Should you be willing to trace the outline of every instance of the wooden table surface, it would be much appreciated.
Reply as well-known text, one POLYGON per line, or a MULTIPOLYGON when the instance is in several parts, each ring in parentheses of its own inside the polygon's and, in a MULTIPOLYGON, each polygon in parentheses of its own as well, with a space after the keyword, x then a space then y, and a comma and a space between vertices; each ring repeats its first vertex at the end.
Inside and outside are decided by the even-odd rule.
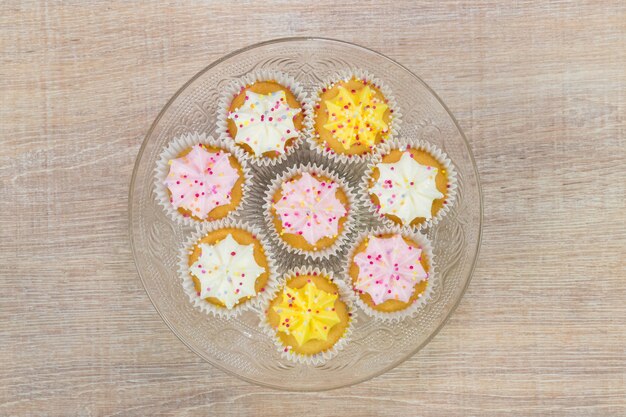
POLYGON ((236 416, 405 416, 422 415, 625 416, 626 410, 626 3, 622 1, 570 2, 440 2, 380 1, 351 6, 336 1, 293 5, 286 2, 233 5, 193 2, 151 4, 96 2, 11 2, 0 4, 0 378, 0 416, 236 416), (149 302, 135 269, 128 240, 127 193, 135 157, 149 126, 168 99, 191 76, 222 55, 255 42, 283 36, 325 36, 354 42, 384 53, 411 69, 437 91, 460 121, 475 154, 484 190, 484 237, 479 262, 467 294, 445 328, 425 349, 393 371, 357 386, 320 393, 283 393, 255 386, 224 374, 192 354, 167 328, 149 302))

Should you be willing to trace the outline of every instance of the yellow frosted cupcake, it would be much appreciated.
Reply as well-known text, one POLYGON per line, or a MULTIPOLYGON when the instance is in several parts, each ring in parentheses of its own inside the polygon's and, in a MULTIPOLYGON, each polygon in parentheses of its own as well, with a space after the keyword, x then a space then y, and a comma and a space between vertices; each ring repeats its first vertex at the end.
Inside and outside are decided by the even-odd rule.
POLYGON ((277 294, 267 305, 264 321, 273 334, 282 352, 290 358, 309 363, 319 363, 335 354, 346 342, 350 327, 354 319, 352 303, 349 298, 349 290, 344 284, 337 281, 326 271, 315 269, 297 269, 285 275, 283 284, 277 294))
POLYGON ((390 137, 394 118, 394 110, 379 84, 375 83, 371 78, 352 76, 329 85, 318 92, 317 103, 314 110, 314 142, 327 153, 342 155, 349 157, 370 155, 378 145, 390 137))

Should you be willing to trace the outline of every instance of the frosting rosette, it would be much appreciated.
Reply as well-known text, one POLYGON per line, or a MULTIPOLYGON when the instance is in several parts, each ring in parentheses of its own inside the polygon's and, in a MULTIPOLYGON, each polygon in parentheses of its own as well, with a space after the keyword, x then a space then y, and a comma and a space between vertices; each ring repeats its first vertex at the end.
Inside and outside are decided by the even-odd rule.
POLYGON ((389 128, 384 116, 389 107, 383 100, 377 97, 375 92, 369 85, 365 84, 359 90, 347 88, 341 85, 337 86, 338 92, 334 98, 324 101, 328 112, 328 120, 323 126, 339 141, 346 150, 357 143, 370 147, 375 144, 377 135, 387 133, 389 128))
POLYGON ((308 139, 311 146, 326 157, 342 163, 363 161, 377 154, 381 145, 392 139, 397 134, 401 119, 401 115, 391 91, 382 81, 362 69, 337 73, 321 83, 316 94, 312 98, 310 102, 312 117, 307 120, 309 135, 308 139))
POLYGON ((427 220, 432 218, 431 208, 435 200, 443 198, 444 194, 437 189, 435 179, 439 170, 435 167, 418 163, 412 156, 410 152, 405 151, 398 162, 390 163, 379 163, 375 165, 380 174, 369 191, 377 196, 379 201, 378 213, 387 214, 392 214, 400 218, 404 224, 410 224, 415 218, 422 217, 427 220))
POLYGON ((307 282, 302 288, 284 288, 282 294, 282 300, 280 304, 273 307, 274 311, 280 316, 278 330, 293 335, 297 342, 301 346, 310 340, 327 340, 330 329, 341 321, 334 306, 338 297, 338 293, 330 293, 320 289, 311 282, 307 282))
POLYGON ((371 237, 364 252, 359 253, 354 257, 354 262, 359 268, 359 273, 354 287, 359 291, 368 293, 377 305, 391 299, 408 302, 413 292, 416 284, 427 279, 429 275, 421 264, 422 249, 408 244, 401 235, 395 234, 388 237, 371 237))
POLYGON ((302 236, 310 245, 315 245, 321 238, 334 236, 338 235, 339 219, 347 215, 347 210, 336 196, 338 184, 331 180, 319 180, 315 178, 308 172, 303 172, 299 178, 284 182, 281 187, 282 196, 273 206, 281 220, 283 228, 283 233, 293 233, 302 236))

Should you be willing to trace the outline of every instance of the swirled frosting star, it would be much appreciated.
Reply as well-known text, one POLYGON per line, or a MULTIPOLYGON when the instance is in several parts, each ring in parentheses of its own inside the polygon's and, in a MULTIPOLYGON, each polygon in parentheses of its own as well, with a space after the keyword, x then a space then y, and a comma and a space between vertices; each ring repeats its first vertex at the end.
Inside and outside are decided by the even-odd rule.
POLYGON ((237 129, 235 142, 248 145, 257 157, 266 152, 274 151, 280 154, 285 153, 285 145, 288 139, 299 136, 294 124, 293 118, 302 110, 298 108, 289 108, 285 91, 278 91, 267 94, 258 94, 251 91, 246 91, 245 101, 243 105, 234 111, 229 113, 227 117, 235 122, 237 129))
POLYGON ((358 143, 367 146, 375 145, 377 134, 388 132, 388 126, 383 117, 388 107, 384 101, 376 97, 376 93, 367 85, 358 90, 349 90, 342 86, 338 86, 338 94, 331 100, 325 101, 328 113, 328 122, 324 125, 342 145, 345 150, 358 143))
POLYGON ((231 193, 233 188, 240 176, 239 172, 231 166, 229 159, 231 155, 227 151, 210 152, 200 144, 194 146, 190 152, 184 156, 169 161, 169 172, 164 182, 171 194, 170 201, 175 208, 183 208, 189 210, 195 216, 204 220, 212 209, 231 203, 231 193))
POLYGON ((189 269, 190 273, 200 281, 200 290, 199 294, 200 298, 214 297, 221 301, 228 309, 232 309, 240 299, 256 295, 255 284, 256 280, 266 269, 258 265, 254 257, 254 245, 241 245, 229 234, 226 238, 213 245, 202 243, 198 245, 201 250, 200 256, 189 269))
POLYGON ((432 205, 434 200, 440 199, 445 196, 437 189, 435 179, 438 172, 438 168, 420 164, 414 160, 410 152, 404 151, 399 162, 391 163, 380 162, 376 166, 381 174, 370 189, 371 193, 377 196, 379 201, 378 213, 394 215, 401 219, 404 224, 409 224, 416 218, 422 217, 429 220, 432 216, 432 205))
POLYGON ((338 234, 339 221, 348 211, 337 198, 336 192, 339 185, 331 181, 318 180, 306 171, 296 180, 282 183, 282 198, 273 205, 281 220, 284 232, 301 235, 309 244, 314 245, 323 237, 332 237, 338 234))
POLYGON ((424 269, 421 263, 422 250, 407 244, 400 234, 385 238, 370 237, 365 251, 357 254, 354 258, 354 262, 359 268, 359 274, 354 285, 357 290, 368 293, 376 306, 390 299, 408 302, 412 295, 416 284, 428 278, 428 274, 424 269))
POLYGON ((312 339, 327 340, 328 333, 333 326, 341 321, 333 306, 339 296, 319 289, 312 282, 308 282, 302 288, 296 289, 285 287, 283 291, 281 303, 273 308, 279 316, 278 330, 294 336, 300 346, 312 339))

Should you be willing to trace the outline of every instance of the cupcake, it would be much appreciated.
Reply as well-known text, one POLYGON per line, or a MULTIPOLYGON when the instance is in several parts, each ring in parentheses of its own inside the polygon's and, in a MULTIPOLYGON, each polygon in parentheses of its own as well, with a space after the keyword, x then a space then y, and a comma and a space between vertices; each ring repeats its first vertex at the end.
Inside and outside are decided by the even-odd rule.
POLYGON ((395 143, 382 151, 378 161, 371 166, 364 187, 372 208, 392 225, 419 227, 435 224, 448 211, 454 200, 456 188, 456 176, 453 166, 445 154, 432 145, 420 142, 417 146, 401 145, 395 143))
POLYGON ((313 140, 316 147, 329 154, 343 155, 347 158, 362 157, 372 154, 377 146, 389 138, 392 132, 392 126, 394 119, 394 114, 393 104, 389 99, 386 88, 366 74, 352 74, 336 82, 330 83, 318 92, 317 102, 314 107, 313 140))
POLYGON ((358 302, 365 312, 375 317, 385 319, 397 319, 412 315, 430 296, 433 271, 433 253, 429 242, 423 235, 406 233, 397 228, 388 228, 365 233, 358 238, 348 258, 347 275, 358 298, 358 302))
POLYGON ((249 183, 249 173, 241 158, 241 152, 222 142, 196 135, 190 135, 175 140, 162 154, 157 167, 156 189, 157 199, 173 218, 184 223, 221 220, 231 216, 241 207, 249 183))
POLYGON ((266 194, 265 210, 268 227, 274 231, 273 237, 287 250, 314 258, 327 257, 339 247, 350 229, 354 198, 350 188, 332 173, 314 165, 303 165, 291 169, 274 180, 266 194))
POLYGON ((295 148, 300 136, 304 132, 305 112, 304 104, 306 97, 301 89, 294 80, 280 73, 262 72, 237 81, 232 88, 231 94, 226 94, 221 103, 223 120, 218 122, 218 128, 223 138, 233 141, 254 161, 264 164, 268 164, 282 159, 295 148))
POLYGON ((262 319, 267 331, 271 334, 282 353, 290 359, 308 363, 318 364, 331 357, 346 343, 354 315, 349 289, 342 283, 333 279, 332 275, 324 270, 307 268, 296 269, 285 274, 278 292, 267 304, 262 319))
POLYGON ((236 314, 248 307, 252 300, 260 297, 272 284, 271 280, 275 269, 266 245, 256 231, 240 223, 229 224, 223 221, 214 227, 198 232, 187 243, 181 254, 179 268, 185 290, 194 304, 204 311, 220 316, 236 314))

